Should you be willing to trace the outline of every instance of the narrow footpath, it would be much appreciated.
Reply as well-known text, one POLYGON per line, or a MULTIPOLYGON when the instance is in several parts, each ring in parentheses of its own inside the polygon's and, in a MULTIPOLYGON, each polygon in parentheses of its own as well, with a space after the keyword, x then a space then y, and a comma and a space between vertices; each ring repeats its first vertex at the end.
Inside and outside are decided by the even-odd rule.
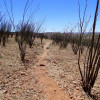
POLYGON ((48 50, 50 43, 49 41, 44 47, 44 54, 43 52, 42 56, 39 57, 39 61, 35 64, 34 68, 35 72, 35 76, 37 81, 41 86, 42 84, 42 87, 46 100, 71 100, 67 92, 66 94, 66 91, 65 91, 59 87, 55 81, 48 76, 48 72, 45 67, 46 65, 46 61, 44 60, 47 55, 48 51, 49 53, 49 48, 48 50))

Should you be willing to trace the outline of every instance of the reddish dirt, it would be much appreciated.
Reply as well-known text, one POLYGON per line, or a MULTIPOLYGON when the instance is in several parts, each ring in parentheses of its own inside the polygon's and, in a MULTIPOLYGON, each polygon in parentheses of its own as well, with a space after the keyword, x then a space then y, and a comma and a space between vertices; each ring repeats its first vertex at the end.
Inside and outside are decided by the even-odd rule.
POLYGON ((48 51, 48 47, 50 43, 49 41, 44 47, 44 52, 42 56, 41 55, 40 59, 36 64, 35 69, 34 67, 36 78, 40 85, 41 84, 42 85, 44 94, 45 94, 46 100, 71 100, 67 92, 60 88, 54 80, 50 78, 47 74, 48 73, 45 67, 43 67, 47 64, 46 63, 44 60, 47 55, 47 54, 49 50, 48 51))
POLYGON ((38 60, 37 55, 40 56, 43 52, 43 45, 45 44, 40 44, 40 41, 37 39, 35 40, 34 45, 31 49, 28 46, 26 52, 25 62, 24 64, 20 61, 20 57, 19 52, 18 45, 15 41, 14 38, 11 38, 7 44, 6 47, 2 47, 0 44, 0 55, 1 53, 0 60, 0 100, 45 100, 44 95, 42 91, 42 89, 35 79, 35 76, 33 72, 33 67, 37 62, 38 60))
MULTIPOLYGON (((81 79, 80 74, 78 68, 77 59, 77 55, 74 55, 70 44, 64 49, 59 48, 59 46, 53 44, 52 45, 50 40, 44 40, 42 45, 39 39, 36 39, 32 48, 27 47, 25 60, 25 64, 24 64, 20 61, 20 57, 17 43, 13 40, 15 39, 10 39, 6 47, 4 48, 0 46, 1 47, 0 52, 1 52, 0 59, 0 100, 92 100, 91 98, 87 96, 85 92, 83 90, 81 84, 81 79)), ((96 94, 99 98, 96 100, 100 100, 100 71, 96 81, 96 82, 92 90, 92 94, 96 94)), ((84 57, 85 53, 84 51, 84 55, 83 53, 82 58, 84 57)))
MULTIPOLYGON (((47 65, 45 67, 48 71, 49 78, 50 77, 54 80, 55 80, 59 86, 60 87, 69 93, 70 96, 72 100, 93 100, 93 99, 86 95, 86 94, 83 90, 81 84, 81 79, 78 67, 78 61, 77 63, 78 55, 74 55, 74 53, 73 52, 70 44, 68 44, 67 48, 63 49, 64 48, 58 48, 60 47, 54 44, 53 45, 51 44, 49 48, 49 50, 48 54, 45 59, 47 61, 47 65)), ((100 100, 100 73, 99 73, 96 81, 91 93, 96 96, 96 100, 100 100)), ((86 54, 85 50, 84 52, 81 56, 83 60, 85 54, 86 54)))

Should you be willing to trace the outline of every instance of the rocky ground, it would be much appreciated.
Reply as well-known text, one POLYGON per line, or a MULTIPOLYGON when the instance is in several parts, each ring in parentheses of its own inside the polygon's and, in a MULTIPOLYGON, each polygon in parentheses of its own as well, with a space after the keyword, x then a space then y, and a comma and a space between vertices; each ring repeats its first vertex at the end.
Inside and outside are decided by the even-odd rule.
MULTIPOLYGON (((86 95, 82 89, 81 84, 81 79, 80 74, 78 68, 77 60, 78 56, 74 54, 71 48, 70 43, 66 49, 59 48, 59 46, 52 44, 53 43, 49 40, 44 40, 42 45, 39 39, 36 39, 32 48, 27 47, 25 61, 24 65, 20 60, 20 57, 17 43, 15 43, 14 39, 9 39, 8 44, 4 47, 0 46, 0 100, 54 100, 53 95, 55 98, 55 100, 58 100, 57 97, 60 98, 67 98, 65 97, 67 96, 69 99, 70 100, 92 100, 91 98, 86 95), (65 93, 66 96, 64 94, 65 93)), ((99 97, 98 98, 97 100, 100 100, 100 71, 94 87, 92 90, 92 94, 94 94, 99 97)), ((84 54, 83 53, 82 58, 84 57, 85 51, 84 54)), ((68 99, 62 99, 63 100, 68 100, 68 99)))
MULTIPOLYGON (((46 67, 49 73, 49 76, 55 80, 60 87, 67 91, 68 91, 69 94, 72 99, 73 100, 91 100, 91 98, 86 95, 83 90, 81 86, 81 79, 80 74, 78 69, 78 65, 77 58, 78 60, 78 55, 74 55, 73 51, 71 50, 71 46, 70 43, 66 49, 59 48, 59 46, 53 45, 51 45, 49 49, 51 50, 49 51, 48 55, 45 60, 49 63, 48 64, 46 67)), ((98 97, 97 100, 100 100, 100 72, 99 70, 99 74, 98 76, 95 84, 93 89, 92 90, 92 94, 97 96, 98 97)), ((81 54, 82 57, 81 58, 83 62, 84 56, 86 54, 85 50, 82 56, 81 54)))
POLYGON ((38 38, 34 43, 34 44, 32 48, 27 47, 25 61, 24 65, 20 60, 20 57, 19 52, 18 45, 15 41, 14 39, 10 39, 5 47, 0 46, 0 100, 45 100, 44 97, 43 93, 41 91, 41 87, 36 82, 35 77, 31 71, 33 67, 38 60, 38 56, 40 56, 43 52, 43 46, 44 44, 41 45, 40 41, 38 41, 38 38))

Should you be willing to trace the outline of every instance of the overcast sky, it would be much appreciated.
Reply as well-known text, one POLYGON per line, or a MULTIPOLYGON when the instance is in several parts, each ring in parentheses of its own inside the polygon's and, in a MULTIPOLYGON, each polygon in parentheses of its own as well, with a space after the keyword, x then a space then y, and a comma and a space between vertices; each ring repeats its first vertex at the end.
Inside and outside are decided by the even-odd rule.
MULTIPOLYGON (((26 18, 27 19, 30 13, 38 6, 39 6, 40 10, 34 15, 33 20, 34 21, 39 21, 45 18, 44 28, 46 32, 50 32, 54 31, 56 32, 60 31, 60 32, 65 30, 65 27, 69 28, 68 29, 69 32, 70 30, 73 26, 77 25, 78 21, 79 21, 78 8, 78 1, 76 0, 35 0, 28 11, 26 18)), ((12 0, 13 2, 13 9, 15 24, 19 23, 20 20, 22 20, 22 17, 25 5, 26 0, 12 0)), ((96 4, 96 0, 88 0, 87 4, 88 6, 87 5, 87 10, 86 14, 87 18, 85 19, 88 19, 91 14, 91 19, 87 29, 87 31, 92 27, 94 15, 96 4)), ((8 17, 6 11, 3 1, 4 0, 0 0, 0 11, 2 11, 2 13, 6 13, 6 17, 8 17)), ((80 1, 81 11, 81 16, 83 16, 83 14, 85 6, 85 0, 78 0, 80 1)), ((99 26, 100 18, 100 14, 98 14, 98 19, 97 24, 96 31, 99 31, 100 33, 100 24, 99 26)), ((5 0, 7 1, 7 5, 10 12, 10 0, 5 0)), ((75 31, 78 31, 78 29, 77 27, 75 31)), ((99 9, 100 11, 100 6, 99 9)), ((30 1, 31 3, 31 0, 30 1)))

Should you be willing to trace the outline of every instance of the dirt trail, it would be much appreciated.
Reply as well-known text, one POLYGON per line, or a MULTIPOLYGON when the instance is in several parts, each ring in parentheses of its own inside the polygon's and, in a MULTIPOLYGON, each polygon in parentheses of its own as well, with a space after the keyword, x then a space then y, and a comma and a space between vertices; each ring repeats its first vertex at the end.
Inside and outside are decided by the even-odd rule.
POLYGON ((36 64, 34 68, 37 81, 37 83, 38 81, 41 86, 42 84, 43 91, 45 95, 46 99, 47 100, 71 100, 67 92, 66 94, 66 91, 65 91, 58 86, 56 82, 47 75, 48 72, 47 71, 45 67, 43 67, 47 64, 46 63, 44 60, 47 55, 47 54, 49 50, 48 48, 50 44, 50 42, 48 42, 44 47, 44 51, 43 55, 38 59, 40 59, 36 64))

